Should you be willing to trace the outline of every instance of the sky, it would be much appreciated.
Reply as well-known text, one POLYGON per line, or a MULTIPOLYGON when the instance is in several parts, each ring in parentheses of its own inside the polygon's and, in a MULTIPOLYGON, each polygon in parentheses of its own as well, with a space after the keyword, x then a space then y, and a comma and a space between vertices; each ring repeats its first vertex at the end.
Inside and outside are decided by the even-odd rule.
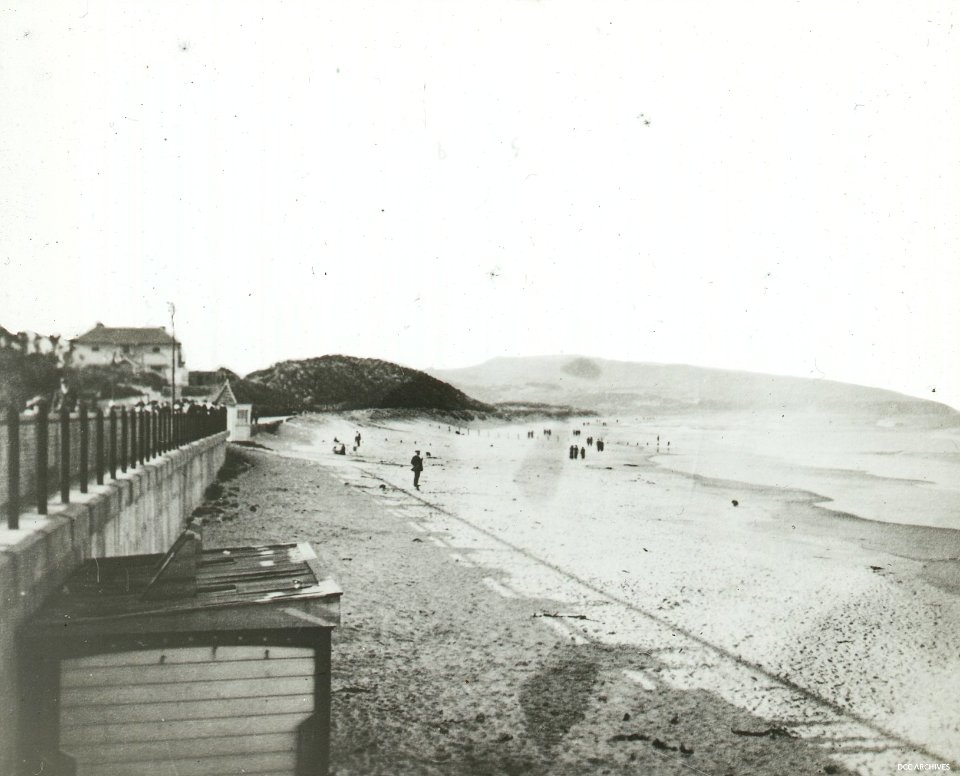
POLYGON ((243 374, 285 359, 336 353, 387 359, 418 368, 470 366, 494 357, 567 353, 634 361, 681 363, 857 382, 960 405, 960 140, 960 7, 954 2, 782 2, 492 0, 482 3, 406 0, 374 2, 169 2, 11 0, 0 11, 0 326, 75 336, 102 322, 109 326, 168 326, 170 302, 189 369, 228 367, 243 374))

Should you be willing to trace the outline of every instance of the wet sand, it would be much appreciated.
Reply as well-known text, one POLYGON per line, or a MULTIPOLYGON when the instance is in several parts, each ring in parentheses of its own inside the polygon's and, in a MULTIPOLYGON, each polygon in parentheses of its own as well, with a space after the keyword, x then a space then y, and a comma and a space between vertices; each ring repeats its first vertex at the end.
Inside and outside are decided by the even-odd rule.
MULTIPOLYGON (((779 459, 761 446, 718 448, 717 437, 686 426, 662 429, 658 456, 653 429, 640 422, 543 423, 455 430, 431 421, 373 423, 359 415, 352 418, 330 416, 292 421, 279 436, 260 439, 284 454, 314 460, 385 508, 417 515, 409 521, 447 555, 448 563, 478 568, 487 591, 504 604, 547 601, 551 613, 577 616, 542 619, 570 644, 657 658, 657 669, 631 667, 621 672, 640 693, 694 692, 783 729, 830 757, 831 766, 863 773, 891 773, 902 762, 955 762, 960 759, 958 634, 960 619, 955 570, 960 548, 957 531, 943 527, 956 495, 949 482, 950 450, 925 449, 915 440, 888 435, 848 452, 837 441, 824 447, 832 451, 800 465, 801 443, 779 459), (890 489, 936 491, 928 521, 942 527, 882 523, 890 489), (942 467, 936 480, 924 481, 922 468, 892 479, 887 460, 899 448, 916 460, 932 455, 942 467), (585 460, 569 461, 566 448, 590 435, 603 436, 608 445, 601 455, 590 447, 585 460), (412 492, 408 461, 415 446, 429 453, 420 493, 412 492), (357 428, 364 434, 361 449, 347 456, 331 455, 332 437, 351 440, 357 428), (878 510, 871 518, 834 511, 844 498, 864 512, 872 491, 878 510), (883 460, 872 472, 861 461, 883 460), (552 437, 539 433, 549 424, 552 437)), ((753 772, 801 772, 773 766, 753 772)), ((855 429, 845 443, 855 444, 855 429)))

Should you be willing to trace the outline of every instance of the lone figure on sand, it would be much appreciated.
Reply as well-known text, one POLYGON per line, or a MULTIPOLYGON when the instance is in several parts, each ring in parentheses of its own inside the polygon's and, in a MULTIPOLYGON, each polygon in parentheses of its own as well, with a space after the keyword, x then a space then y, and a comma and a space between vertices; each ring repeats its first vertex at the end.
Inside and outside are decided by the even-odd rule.
POLYGON ((420 455, 420 451, 415 449, 415 454, 411 460, 411 466, 414 473, 413 486, 414 484, 415 489, 419 490, 419 481, 421 473, 423 470, 423 461, 420 455))

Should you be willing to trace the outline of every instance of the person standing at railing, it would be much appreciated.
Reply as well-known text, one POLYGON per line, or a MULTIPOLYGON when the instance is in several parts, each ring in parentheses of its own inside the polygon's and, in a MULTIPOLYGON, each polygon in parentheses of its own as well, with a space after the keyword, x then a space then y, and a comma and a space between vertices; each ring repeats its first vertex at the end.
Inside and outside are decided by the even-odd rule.
POLYGON ((58 412, 65 410, 72 413, 76 407, 76 394, 69 385, 66 378, 62 377, 60 381, 60 387, 54 394, 51 405, 53 411, 58 412))

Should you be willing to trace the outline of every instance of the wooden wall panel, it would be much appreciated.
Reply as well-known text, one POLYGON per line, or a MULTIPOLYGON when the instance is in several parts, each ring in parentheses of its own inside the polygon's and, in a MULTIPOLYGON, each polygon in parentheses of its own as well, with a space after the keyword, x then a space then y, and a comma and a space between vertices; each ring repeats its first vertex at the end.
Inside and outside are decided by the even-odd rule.
POLYGON ((144 774, 187 776, 219 776, 227 774, 295 774, 298 726, 314 712, 314 658, 312 649, 252 646, 248 647, 206 647, 114 653, 61 661, 61 750, 77 760, 77 776, 140 776, 144 774))

